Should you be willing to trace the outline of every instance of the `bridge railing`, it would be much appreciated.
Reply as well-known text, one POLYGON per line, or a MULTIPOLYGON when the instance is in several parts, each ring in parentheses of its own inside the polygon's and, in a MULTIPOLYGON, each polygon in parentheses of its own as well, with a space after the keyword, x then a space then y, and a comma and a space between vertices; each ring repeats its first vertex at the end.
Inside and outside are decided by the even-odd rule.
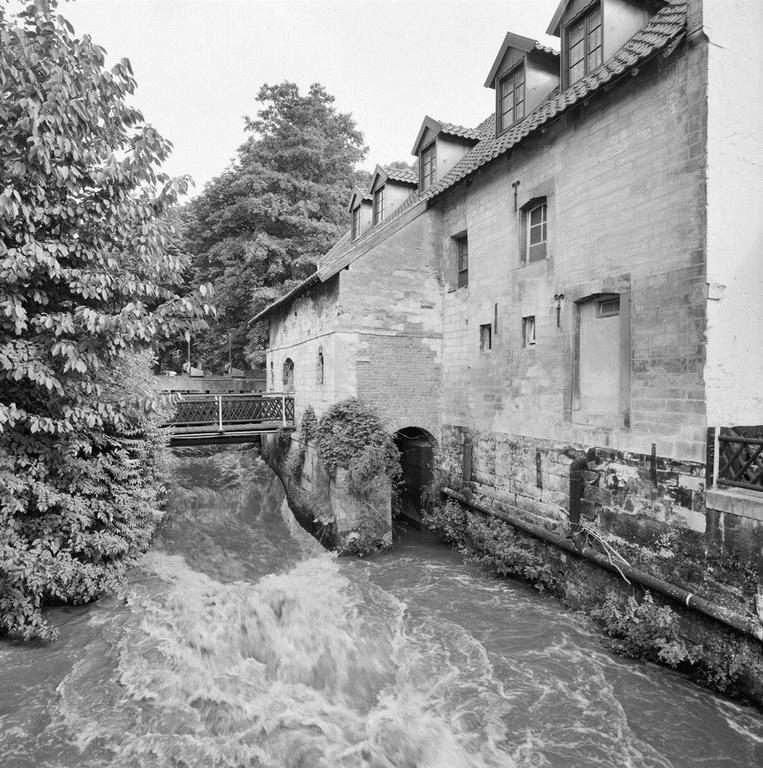
POLYGON ((199 394, 181 395, 176 402, 176 414, 168 426, 183 427, 214 426, 221 432, 228 426, 269 422, 278 422, 285 427, 294 425, 294 399, 292 394, 280 393, 268 393, 266 394, 223 394, 219 395, 199 394))

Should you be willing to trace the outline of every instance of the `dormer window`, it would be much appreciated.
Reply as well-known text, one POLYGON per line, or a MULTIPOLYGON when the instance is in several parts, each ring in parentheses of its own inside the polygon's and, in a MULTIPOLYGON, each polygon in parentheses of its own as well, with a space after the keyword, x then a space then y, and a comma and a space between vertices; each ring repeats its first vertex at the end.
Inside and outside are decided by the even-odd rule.
POLYGON ((373 225, 375 225, 382 221, 384 217, 384 194, 385 188, 382 186, 375 191, 373 197, 373 225))
POLYGON ((601 65, 603 59, 602 38, 602 19, 600 6, 598 2, 574 19, 566 26, 565 37, 567 86, 571 85, 601 65))
POLYGON ((360 206, 358 206, 352 210, 351 215, 351 241, 357 239, 360 233, 360 206))
POLYGON ((516 122, 525 116, 525 75, 524 66, 520 66, 499 80, 498 96, 499 100, 499 131, 503 132, 516 122))
POLYGON ((430 188, 434 183, 436 179, 436 164, 437 160, 436 153, 436 143, 432 142, 429 146, 422 150, 420 157, 420 188, 422 192, 430 188))

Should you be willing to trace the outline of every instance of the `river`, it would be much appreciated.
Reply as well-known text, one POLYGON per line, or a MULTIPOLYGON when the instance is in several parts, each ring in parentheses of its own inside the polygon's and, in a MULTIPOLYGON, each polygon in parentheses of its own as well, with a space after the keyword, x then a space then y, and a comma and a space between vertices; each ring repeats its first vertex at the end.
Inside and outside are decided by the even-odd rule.
POLYGON ((253 452, 233 450, 206 453, 196 450, 177 455, 170 517, 151 550, 131 572, 121 593, 85 607, 52 609, 50 615, 61 636, 54 644, 0 643, 0 764, 1 768, 121 766, 145 768, 477 768, 682 767, 735 768, 763 765, 763 720, 757 713, 694 686, 676 673, 612 656, 578 618, 525 584, 497 580, 463 564, 461 558, 427 532, 407 531, 392 552, 361 560, 337 557, 323 551, 291 518, 278 482, 253 452))

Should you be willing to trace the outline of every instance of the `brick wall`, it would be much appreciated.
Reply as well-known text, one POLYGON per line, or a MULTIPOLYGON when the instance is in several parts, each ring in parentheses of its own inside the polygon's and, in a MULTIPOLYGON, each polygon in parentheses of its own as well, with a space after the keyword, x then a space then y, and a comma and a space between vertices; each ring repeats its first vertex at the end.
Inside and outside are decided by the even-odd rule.
POLYGON ((407 426, 417 426, 437 435, 439 431, 441 372, 442 304, 441 267, 441 225, 438 211, 425 212, 376 244, 372 253, 355 261, 341 275, 338 309, 338 326, 345 334, 346 354, 344 371, 356 382, 357 396, 375 408, 391 432, 407 426))

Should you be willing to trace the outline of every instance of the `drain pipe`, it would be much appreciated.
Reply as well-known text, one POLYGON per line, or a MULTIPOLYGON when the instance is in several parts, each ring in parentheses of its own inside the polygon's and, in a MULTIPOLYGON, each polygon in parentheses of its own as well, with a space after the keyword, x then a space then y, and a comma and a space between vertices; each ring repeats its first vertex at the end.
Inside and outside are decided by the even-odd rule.
MULTIPOLYGON (((622 563, 615 566, 606 555, 590 547, 578 546, 572 541, 549 531, 542 527, 529 523, 502 509, 491 507, 479 502, 467 500, 464 495, 446 487, 442 489, 442 494, 486 515, 495 517, 509 524, 515 528, 573 555, 581 557, 619 575, 624 575, 629 579, 647 588, 758 640, 763 642, 763 625, 718 605, 634 567, 622 563)), ((586 464, 586 459, 576 459, 572 462, 584 462, 575 468, 581 481, 583 468, 586 464)), ((579 528, 579 495, 578 498, 578 521, 575 527, 579 528)))

